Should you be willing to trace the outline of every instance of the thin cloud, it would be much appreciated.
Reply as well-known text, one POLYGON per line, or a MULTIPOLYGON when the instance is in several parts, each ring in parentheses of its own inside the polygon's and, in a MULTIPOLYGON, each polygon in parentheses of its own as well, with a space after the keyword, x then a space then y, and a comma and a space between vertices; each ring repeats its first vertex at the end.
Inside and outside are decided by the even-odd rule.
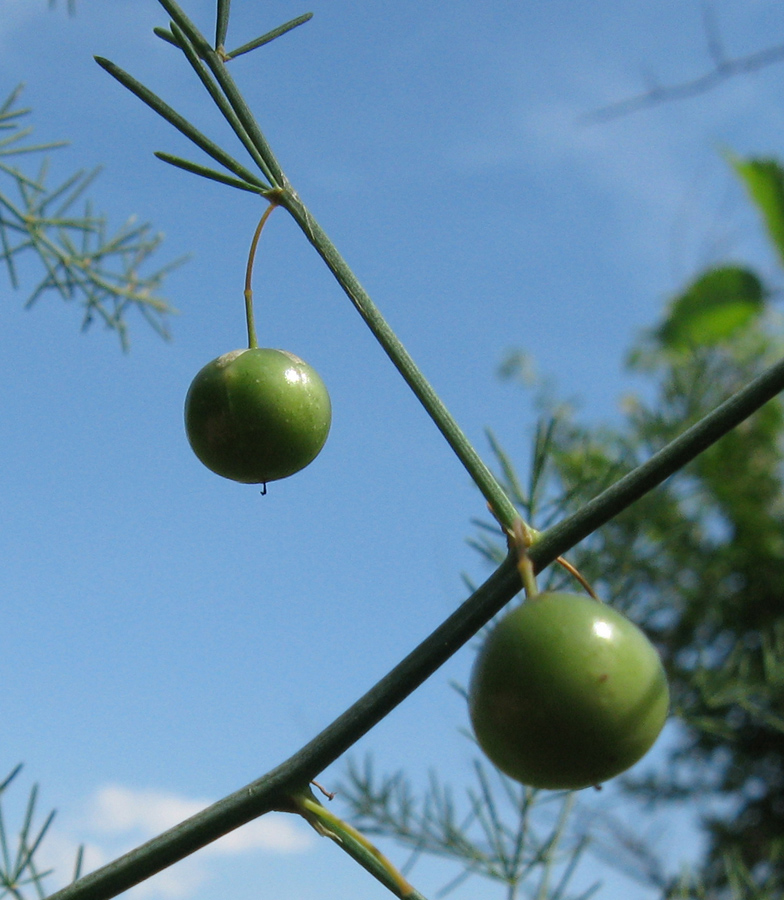
MULTIPOLYGON (((97 792, 91 804, 90 822, 95 833, 113 838, 138 836, 142 839, 149 838, 195 814, 209 805, 208 801, 185 798, 171 793, 152 790, 136 790, 118 785, 108 785, 97 792)), ((302 852, 312 846, 311 836, 290 817, 273 813, 256 820, 232 832, 205 848, 204 854, 226 855, 258 850, 286 853, 302 852)))
MULTIPOLYGON (((59 887, 67 883, 72 872, 78 847, 84 846, 83 873, 92 871, 208 806, 210 802, 163 791, 133 789, 122 785, 112 784, 100 788, 88 801, 85 815, 62 828, 53 828, 41 849, 41 861, 54 870, 59 887)), ((204 883, 217 877, 221 861, 244 854, 258 853, 287 855, 308 852, 315 844, 315 835, 295 817, 271 813, 241 827, 134 888, 129 895, 137 900, 183 900, 194 895, 204 883)))
MULTIPOLYGON (((759 146, 746 126, 750 118, 776 116, 769 79, 739 79, 711 96, 660 108, 600 125, 581 125, 582 118, 606 98, 629 96, 640 90, 636 78, 622 72, 617 58, 594 59, 576 49, 572 62, 547 79, 527 83, 523 75, 512 72, 507 63, 499 63, 507 88, 496 93, 491 109, 468 137, 453 145, 450 162, 454 169, 475 178, 491 178, 494 171, 507 169, 539 185, 552 183, 556 197, 568 183, 578 183, 598 200, 591 214, 599 216, 606 246, 614 246, 619 260, 637 259, 640 270, 665 265, 674 283, 682 281, 702 265, 732 253, 758 233, 745 211, 743 194, 721 156, 720 148, 728 146, 742 153, 759 146)), ((756 244, 743 250, 759 256, 756 244)))

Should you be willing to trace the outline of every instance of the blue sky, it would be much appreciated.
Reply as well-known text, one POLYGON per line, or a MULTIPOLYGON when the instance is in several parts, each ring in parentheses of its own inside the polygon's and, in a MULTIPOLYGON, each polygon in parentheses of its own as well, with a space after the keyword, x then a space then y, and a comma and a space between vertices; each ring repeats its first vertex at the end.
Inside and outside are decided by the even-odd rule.
MULTIPOLYGON (((261 242, 254 283, 260 341, 298 353, 320 372, 333 396, 334 429, 319 459, 296 477, 271 485, 268 495, 215 477, 196 461, 184 437, 181 406, 191 378, 205 362, 244 343, 242 291, 247 248, 262 208, 255 199, 172 169, 151 156, 156 149, 193 156, 183 139, 107 76, 91 58, 105 55, 143 80, 215 138, 231 141, 179 54, 151 34, 167 17, 153 0, 79 0, 75 18, 38 0, 0 0, 0 76, 4 93, 23 80, 38 138, 71 140, 51 161, 55 175, 103 165, 92 195, 116 227, 133 213, 167 235, 159 258, 192 257, 167 280, 166 294, 180 311, 167 344, 132 317, 130 354, 99 328, 79 334, 79 310, 51 297, 24 311, 24 295, 2 278, 4 511, 0 563, 6 610, 0 658, 4 735, 0 770, 25 762, 16 795, 39 780, 42 805, 60 810, 47 852, 63 874, 79 841, 95 865, 261 775, 312 737, 429 633, 465 596, 461 572, 478 579, 486 572, 465 541, 483 510, 481 498, 305 240, 281 211, 272 217, 261 242)), ((308 25, 232 65, 287 174, 479 450, 489 452, 483 429, 491 427, 523 470, 536 412, 531 394, 498 380, 498 366, 508 348, 522 348, 591 421, 614 419, 623 393, 642 388, 623 373, 623 359, 636 334, 655 321, 666 298, 704 265, 729 258, 749 261, 776 280, 774 261, 719 150, 775 156, 782 131, 778 68, 735 80, 708 95, 590 128, 579 125, 580 115, 640 91, 652 74, 666 84, 697 76, 708 64, 698 2, 667 0, 655 4, 466 2, 377 4, 235 0, 229 42, 236 45, 309 9, 316 14, 308 25)), ((257 823, 136 890, 139 897, 387 897, 367 875, 297 822, 281 817, 257 823)), ((473 751, 459 730, 468 724, 463 704, 448 682, 466 680, 474 650, 467 647, 353 750, 356 759, 372 751, 380 771, 406 768, 418 784, 435 768, 458 787, 468 778, 473 751)), ((752 52, 784 33, 779 4, 716 2, 729 53, 752 52)), ((677 858, 694 846, 683 815, 644 823, 677 858)), ((647 895, 588 860, 580 884, 606 877, 605 898, 647 895)), ((423 863, 413 879, 431 896, 455 871, 423 863)), ((187 0, 182 6, 209 33, 212 29, 212 0, 187 0)), ((328 786, 341 780, 343 761, 321 777, 328 786)))

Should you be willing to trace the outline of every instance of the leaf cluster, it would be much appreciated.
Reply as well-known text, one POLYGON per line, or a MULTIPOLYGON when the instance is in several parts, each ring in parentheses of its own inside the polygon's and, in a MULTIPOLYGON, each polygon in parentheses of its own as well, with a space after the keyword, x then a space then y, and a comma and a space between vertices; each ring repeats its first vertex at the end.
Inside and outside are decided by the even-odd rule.
POLYGON ((235 58, 267 44, 310 20, 313 14, 304 14, 228 52, 224 48, 229 22, 230 0, 217 0, 215 47, 211 44, 174 0, 158 0, 171 18, 169 28, 154 28, 154 34, 181 51, 211 99, 260 173, 256 174, 205 134, 158 95, 116 64, 99 56, 95 59, 104 70, 187 138, 222 168, 217 169, 164 152, 155 152, 158 158, 178 168, 238 189, 276 199, 287 185, 287 181, 265 137, 229 71, 226 64, 235 58))
POLYGON ((31 110, 19 107, 20 86, 0 106, 0 261, 4 262, 12 288, 19 289, 23 280, 22 257, 33 256, 42 274, 28 295, 25 306, 30 307, 47 294, 55 293, 67 302, 77 302, 82 309, 82 329, 88 328, 96 319, 118 334, 124 350, 128 347, 128 312, 135 309, 162 337, 168 337, 168 320, 174 310, 158 292, 166 275, 184 260, 178 260, 149 272, 146 265, 162 243, 162 235, 152 231, 150 224, 136 224, 133 219, 111 234, 105 216, 94 213, 91 201, 84 196, 100 170, 78 171, 57 184, 49 185, 49 157, 44 155, 36 170, 22 167, 17 161, 65 146, 62 142, 37 144, 28 142, 32 127, 22 127, 21 121, 31 110))

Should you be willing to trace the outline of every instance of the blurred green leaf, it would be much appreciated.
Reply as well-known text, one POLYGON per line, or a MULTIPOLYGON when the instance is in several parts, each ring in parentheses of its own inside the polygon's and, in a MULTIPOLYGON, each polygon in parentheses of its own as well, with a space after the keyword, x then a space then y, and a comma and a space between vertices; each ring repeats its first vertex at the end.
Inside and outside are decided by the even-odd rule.
POLYGON ((751 197, 762 214, 769 236, 778 254, 780 261, 784 264, 784 170, 776 160, 756 159, 745 160, 730 156, 730 162, 743 181, 751 197))
POLYGON ((708 271, 695 280, 685 291, 672 302, 669 315, 657 333, 659 340, 665 348, 678 350, 721 343, 730 337, 762 311, 767 293, 760 279, 750 270, 733 266, 726 266, 708 271))

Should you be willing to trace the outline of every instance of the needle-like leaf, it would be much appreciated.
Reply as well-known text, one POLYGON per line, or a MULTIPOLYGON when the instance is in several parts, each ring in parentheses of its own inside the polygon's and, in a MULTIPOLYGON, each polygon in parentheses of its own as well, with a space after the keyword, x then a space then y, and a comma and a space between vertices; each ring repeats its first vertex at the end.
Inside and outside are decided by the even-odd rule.
POLYGON ((176 24, 172 22, 172 35, 216 105, 268 181, 272 181, 272 175, 264 159, 256 148, 236 114, 185 35, 176 24))
POLYGON ((216 28, 215 49, 220 53, 225 44, 226 36, 228 27, 230 10, 230 4, 231 0, 217 0, 216 28))
POLYGON ((204 135, 182 116, 155 94, 118 66, 110 61, 100 57, 94 57, 99 65, 113 77, 214 159, 243 179, 251 183, 258 181, 257 177, 204 135))
POLYGON ((272 41, 299 26, 307 22, 313 17, 313 13, 306 13, 247 43, 226 54, 226 59, 234 59, 243 54, 247 53, 272 41))
POLYGON ((161 160, 181 169, 230 186, 256 194, 265 194, 265 189, 256 184, 252 184, 232 177, 218 171, 164 152, 157 151, 154 155, 161 160))

